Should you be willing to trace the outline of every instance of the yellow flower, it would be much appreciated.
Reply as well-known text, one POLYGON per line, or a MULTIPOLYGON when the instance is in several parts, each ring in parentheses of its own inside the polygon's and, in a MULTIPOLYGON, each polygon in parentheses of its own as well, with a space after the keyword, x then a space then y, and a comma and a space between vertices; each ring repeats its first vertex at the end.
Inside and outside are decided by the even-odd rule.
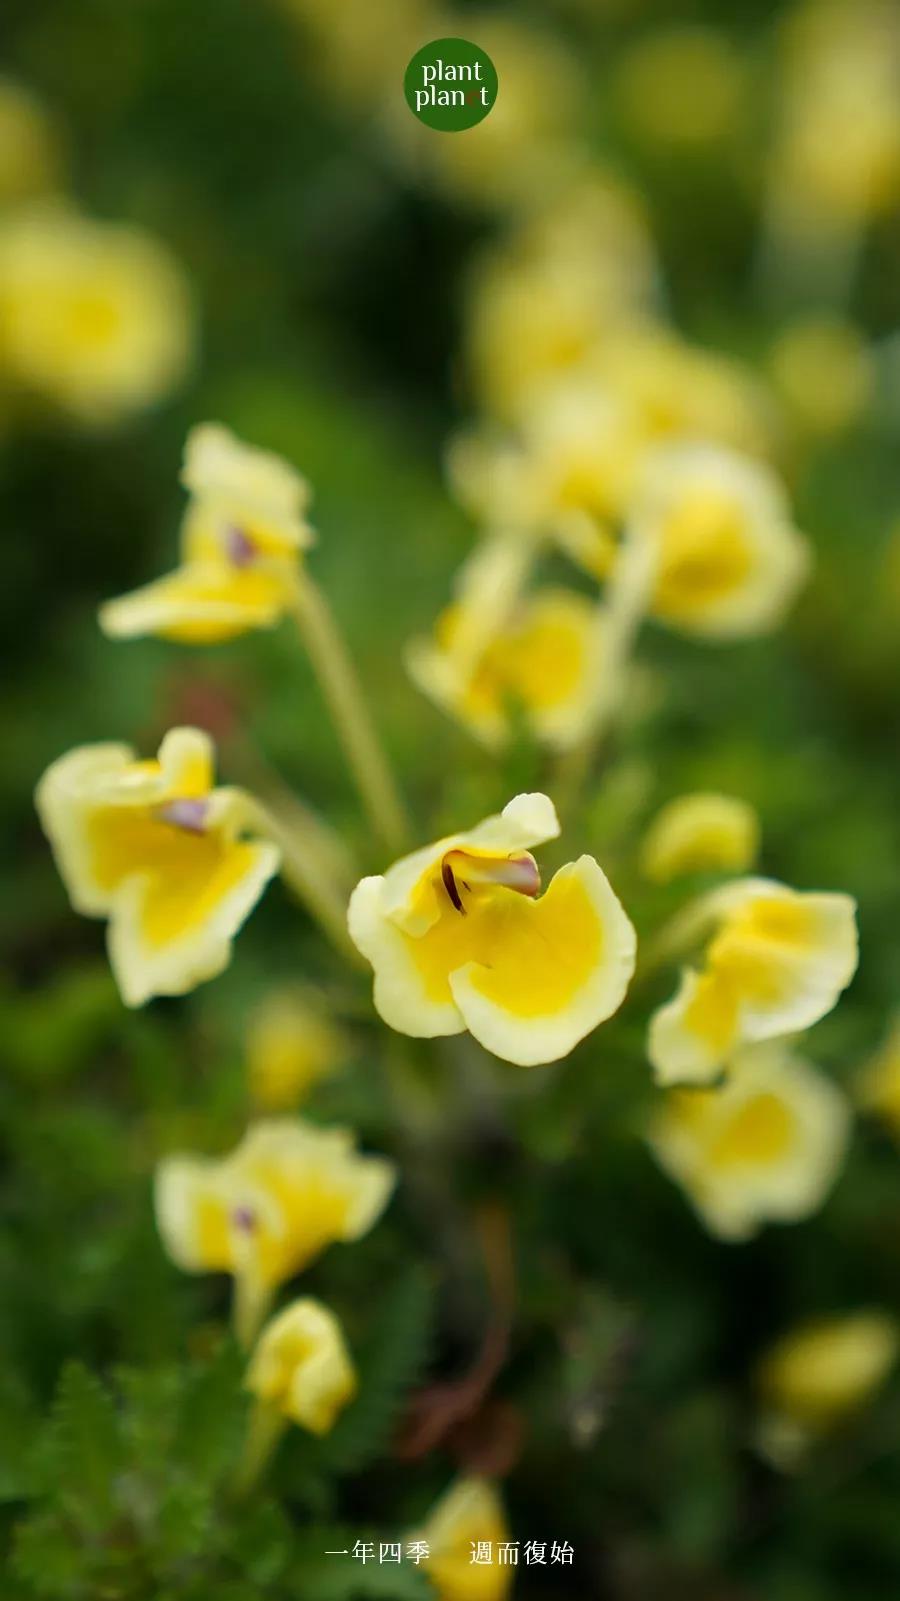
POLYGON ((278 456, 243 444, 223 426, 205 423, 191 430, 186 444, 183 483, 191 495, 182 527, 181 565, 172 573, 100 608, 100 627, 114 639, 154 634, 188 644, 204 645, 229 639, 249 629, 275 625, 296 596, 297 554, 312 542, 312 533, 304 517, 310 494, 306 480, 278 456))
POLYGON ((263 1404, 318 1436, 330 1432, 339 1414, 357 1391, 356 1374, 337 1319, 325 1306, 310 1297, 293 1301, 267 1324, 258 1339, 246 1376, 245 1385, 263 1404))
POLYGON ((858 422, 871 400, 875 382, 874 361, 861 333, 853 324, 834 316, 805 316, 786 327, 771 349, 769 364, 775 385, 788 409, 798 424, 810 434, 826 436, 841 432, 858 422))
POLYGON ((650 1144, 661 1166, 683 1188, 709 1232, 730 1242, 749 1238, 768 1222, 793 1222, 812 1215, 822 1203, 842 1164, 849 1136, 850 1110, 843 1094, 810 1064, 793 1056, 782 1041, 742 1051, 731 1060, 727 1079, 720 1088, 669 1091, 651 1129, 650 1144))
POLYGON ((427 1543, 430 1553, 423 1567, 435 1589, 439 1601, 503 1601, 510 1592, 514 1575, 513 1566, 500 1563, 496 1547, 509 1537, 501 1499, 495 1487, 488 1481, 476 1478, 460 1478, 445 1494, 432 1510, 425 1525, 414 1537, 427 1543), (492 1561, 478 1564, 472 1562, 472 1552, 481 1542, 491 1546, 492 1561))
POLYGON ((742 111, 746 80, 741 58, 731 40, 724 34, 702 26, 684 25, 653 31, 628 50, 618 71, 617 95, 629 127, 649 143, 687 148, 716 144, 734 133, 742 111))
POLYGON ((375 969, 374 1004, 385 1022, 402 1033, 427 1038, 469 1031, 486 1048, 507 1061, 526 1066, 558 1060, 619 1007, 634 968, 635 932, 598 864, 587 855, 559 870, 541 897, 539 870, 529 848, 557 837, 559 825, 552 802, 543 794, 518 795, 502 811, 468 832, 448 836, 395 863, 384 876, 363 878, 350 899, 350 936, 375 969))
POLYGON ((600 643, 597 607, 583 596, 561 588, 540 590, 513 606, 506 621, 469 661, 454 648, 467 626, 465 594, 438 617, 433 640, 414 640, 407 653, 407 666, 417 686, 491 748, 505 744, 511 732, 509 710, 517 708, 537 739, 559 750, 577 742, 589 722, 600 665, 600 643))
POLYGON ((255 1103, 262 1111, 277 1112, 293 1109, 321 1079, 333 1072, 345 1054, 347 1046, 343 1033, 329 1016, 320 998, 304 990, 284 989, 270 992, 249 1021, 246 1040, 250 1092, 255 1103))
POLYGON ((389 8, 374 9, 369 0, 316 0, 280 0, 283 11, 302 28, 304 56, 314 57, 313 68, 317 85, 324 84, 350 111, 355 121, 364 112, 392 110, 389 96, 395 88, 398 63, 406 63, 423 41, 435 36, 436 17, 432 17, 430 0, 393 0, 389 8))
POLYGON ((883 0, 814 0, 795 9, 786 28, 785 74, 782 127, 774 156, 776 179, 784 191, 786 205, 793 208, 801 225, 822 219, 841 225, 888 212, 900 196, 900 109, 897 92, 900 58, 894 8, 883 0))
POLYGON ((689 343, 668 326, 647 319, 619 321, 597 349, 591 371, 636 412, 647 441, 700 441, 721 444, 757 457, 770 455, 773 441, 772 401, 766 388, 743 364, 719 352, 689 343))
POLYGON ((478 520, 495 529, 518 529, 524 537, 553 539, 594 576, 605 576, 616 550, 609 530, 622 514, 631 492, 642 445, 634 414, 602 382, 573 379, 548 389, 523 410, 518 433, 512 436, 489 430, 464 434, 451 443, 447 468, 457 497, 478 520))
POLYGON ((648 1050, 658 1083, 708 1083, 716 1077, 739 1046, 805 1030, 828 1013, 855 973, 858 957, 854 899, 843 893, 798 892, 771 880, 751 877, 717 889, 699 903, 696 919, 715 926, 701 969, 685 968, 677 994, 651 1017, 648 1050))
POLYGON ((655 550, 656 571, 649 608, 657 618, 682 631, 710 639, 737 639, 766 632, 778 623, 795 598, 809 566, 808 544, 791 523, 787 502, 779 482, 766 467, 720 447, 686 444, 658 449, 647 461, 644 480, 635 502, 629 536, 649 543, 655 550))
POLYGON ((56 134, 45 110, 37 98, 25 86, 3 77, 0 81, 0 204, 20 201, 51 188, 56 180, 60 163, 56 134))
POLYGON ((781 1467, 792 1467, 816 1438, 829 1432, 866 1404, 881 1387, 898 1357, 898 1330, 895 1320, 880 1310, 869 1310, 821 1318, 791 1330, 773 1346, 759 1365, 756 1381, 763 1409, 758 1435, 761 1448, 781 1467))
POLYGON ((160 242, 132 226, 95 222, 61 206, 47 203, 16 212, 0 226, 0 345, 12 378, 89 425, 104 425, 154 404, 178 384, 188 363, 192 340, 191 318, 185 282, 173 258, 160 242))
POLYGON ((878 1116, 889 1128, 895 1137, 900 1138, 900 1018, 895 1018, 874 1058, 866 1065, 857 1083, 857 1100, 861 1108, 878 1116))
POLYGON ((126 1005, 139 1006, 155 995, 181 994, 223 971, 230 959, 232 940, 279 866, 279 852, 272 843, 242 838, 248 802, 239 790, 213 787, 213 748, 209 737, 197 729, 174 729, 165 736, 156 760, 138 761, 130 747, 113 743, 79 747, 54 762, 41 778, 35 795, 39 815, 74 908, 86 916, 108 918, 108 946, 111 965, 126 1005))
POLYGON ((386 1205, 396 1178, 392 1164, 381 1158, 358 1155, 350 1130, 320 1128, 299 1118, 277 1118, 254 1123, 234 1151, 221 1160, 178 1153, 164 1159, 156 1170, 156 1216, 165 1250, 180 1268, 191 1273, 225 1272, 236 1278, 239 1326, 244 1337, 253 1332, 261 1312, 278 1286, 303 1270, 332 1242, 358 1240, 372 1227, 386 1205))
POLYGON ((749 804, 737 798, 714 793, 693 793, 677 797, 662 808, 648 828, 641 847, 641 867, 646 877, 659 883, 666 883, 682 875, 705 871, 745 872, 754 863, 759 843, 759 823, 755 812, 749 804))
POLYGON ((487 411, 512 422, 551 385, 581 375, 613 328, 645 306, 652 298, 658 272, 646 217, 636 196, 606 174, 592 174, 561 187, 554 183, 546 199, 502 243, 482 256, 470 284, 465 330, 466 360, 477 398, 487 411))

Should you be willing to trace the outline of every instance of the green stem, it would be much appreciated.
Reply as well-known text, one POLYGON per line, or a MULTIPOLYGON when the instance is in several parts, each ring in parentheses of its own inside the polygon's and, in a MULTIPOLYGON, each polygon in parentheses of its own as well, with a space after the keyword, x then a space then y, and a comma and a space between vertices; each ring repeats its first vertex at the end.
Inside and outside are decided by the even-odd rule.
POLYGON ((559 766, 557 784, 560 808, 564 813, 572 809, 599 749, 621 705, 635 643, 648 607, 657 567, 657 553, 654 541, 632 534, 626 536, 611 577, 605 602, 597 607, 598 651, 602 675, 594 705, 591 725, 582 743, 566 754, 559 766))
POLYGON ((232 1324, 238 1344, 245 1350, 250 1350, 255 1342, 258 1333, 269 1312, 274 1296, 274 1289, 260 1284, 259 1280, 245 1273, 238 1273, 235 1277, 232 1310, 232 1324))
POLYGON ((281 874, 321 927, 340 954, 357 965, 362 965, 359 955, 350 939, 347 927, 347 899, 336 883, 320 851, 298 831, 255 797, 248 794, 245 798, 247 827, 271 840, 281 851, 281 874))
POLYGON ((325 596, 305 571, 298 584, 294 612, 301 635, 328 705, 349 766, 371 823, 391 851, 400 852, 408 845, 408 820, 369 715, 356 672, 325 596))
POLYGON ((634 984, 641 983, 657 972, 659 968, 677 961, 700 943, 716 918, 722 891, 717 890, 700 896, 686 905, 646 941, 641 942, 634 984))
POLYGON ((232 1492, 235 1497, 242 1498, 249 1494, 259 1481, 286 1429, 288 1420, 279 1410, 267 1402, 257 1401, 250 1415, 249 1427, 240 1461, 232 1485, 232 1492))

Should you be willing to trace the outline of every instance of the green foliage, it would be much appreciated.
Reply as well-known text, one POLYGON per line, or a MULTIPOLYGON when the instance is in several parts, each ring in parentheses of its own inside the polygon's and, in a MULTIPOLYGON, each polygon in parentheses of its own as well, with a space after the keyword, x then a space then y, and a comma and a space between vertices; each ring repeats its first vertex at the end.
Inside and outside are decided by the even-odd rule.
POLYGON ((430 1275, 419 1267, 398 1273, 396 1282, 387 1288, 364 1344, 356 1352, 360 1388, 355 1402, 345 1411, 325 1443, 323 1454, 328 1466, 338 1473, 358 1472, 388 1449, 406 1396, 423 1374, 432 1346, 434 1299, 430 1275))
POLYGON ((53 1409, 33 1451, 30 1509, 16 1530, 14 1569, 31 1594, 48 1598, 109 1596, 205 1595, 212 1572, 254 1580, 267 1571, 276 1579, 283 1569, 288 1542, 279 1516, 231 1507, 228 1496, 245 1424, 239 1356, 227 1343, 208 1362, 140 1372, 123 1370, 110 1390, 81 1364, 72 1361, 63 1370, 53 1409))

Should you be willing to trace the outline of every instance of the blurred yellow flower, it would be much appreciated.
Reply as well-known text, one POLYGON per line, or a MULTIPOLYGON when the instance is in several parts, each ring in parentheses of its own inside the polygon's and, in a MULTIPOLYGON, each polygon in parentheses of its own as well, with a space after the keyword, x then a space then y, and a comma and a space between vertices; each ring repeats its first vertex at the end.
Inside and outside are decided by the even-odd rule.
POLYGON ((181 994, 223 971, 230 959, 232 940, 279 866, 279 850, 270 842, 242 837, 248 818, 247 799, 239 790, 213 787, 213 746, 206 733, 184 727, 167 733, 155 760, 139 761, 129 747, 117 744, 88 745, 73 750, 49 766, 36 789, 36 805, 73 907, 87 916, 108 918, 108 948, 112 967, 125 1004, 137 1007, 155 995, 181 994))
POLYGON ((417 48, 430 37, 440 37, 440 22, 428 0, 392 0, 389 8, 376 8, 365 0, 280 0, 282 9, 304 29, 304 54, 313 57, 317 84, 324 81, 354 117, 382 106, 389 107, 388 97, 395 86, 398 64, 404 65, 417 48))
POLYGON ((305 1269, 330 1243, 360 1239, 374 1224, 386 1205, 395 1181, 394 1167, 385 1159, 357 1154, 353 1134, 344 1128, 320 1128, 299 1118, 275 1118, 254 1122, 232 1154, 220 1159, 178 1153, 162 1160, 157 1170, 155 1193, 158 1228, 166 1250, 178 1267, 193 1273, 224 1272, 236 1280, 238 1330, 245 1340, 251 1338, 276 1287, 305 1269))
POLYGON ((778 1465, 787 1468, 797 1465, 805 1450, 819 1437, 827 1433, 864 1406, 882 1386, 896 1361, 899 1343, 897 1322, 884 1311, 869 1310, 821 1318, 788 1331, 769 1351, 758 1366, 756 1381, 763 1410, 758 1430, 760 1448, 778 1465))
POLYGON ((714 350, 689 343, 668 326, 646 319, 632 322, 619 320, 597 351, 592 371, 635 411, 642 434, 648 442, 681 439, 722 444, 754 456, 769 456, 773 447, 774 422, 771 397, 765 384, 737 360, 714 350))
POLYGON ((478 402, 490 413, 511 422, 550 385, 580 374, 615 327, 646 309, 653 299, 658 275, 656 260, 646 218, 637 195, 604 173, 593 170, 565 185, 555 185, 501 242, 482 255, 471 280, 466 309, 466 364, 478 402))
POLYGON ((267 1323, 257 1341, 244 1383, 262 1404, 314 1434, 323 1435, 330 1431, 341 1411, 357 1392, 357 1378, 339 1323, 329 1309, 311 1297, 295 1300, 267 1323))
POLYGON ((319 1081, 333 1073, 345 1057, 348 1047, 344 1033, 328 1013, 322 997, 309 990, 285 987, 268 993, 260 1006, 251 1015, 245 1035, 250 1094, 256 1106, 263 1112, 280 1112, 294 1109, 319 1081))
POLYGON ((634 413, 598 380, 571 379, 543 392, 523 410, 518 430, 514 436, 490 429, 464 433, 451 442, 447 468, 454 492, 472 515, 489 528, 519 530, 522 538, 554 540, 594 577, 607 574, 616 550, 610 531, 627 504, 643 442, 634 413))
POLYGON ((658 883, 665 883, 683 875, 704 871, 746 872, 754 863, 759 846, 759 823, 754 809, 742 799, 715 793, 692 793, 677 797, 662 808, 650 824, 641 846, 641 867, 645 876, 658 883))
POLYGON ((0 78, 0 206, 25 199, 53 188, 59 175, 60 155, 56 133, 48 114, 36 96, 23 85, 7 78, 0 78))
POLYGON ((872 1059, 866 1065, 859 1076, 856 1086, 856 1099, 861 1108, 878 1116, 896 1137, 900 1139, 900 1016, 893 1020, 885 1038, 872 1059))
POLYGON ((154 634, 186 644, 203 645, 227 640, 249 629, 273 626, 296 600, 297 554, 311 544, 313 536, 304 516, 311 492, 303 477, 276 455, 244 444, 223 426, 206 423, 192 429, 186 443, 182 480, 190 495, 182 529, 181 564, 174 572, 100 608, 100 625, 110 637, 123 638, 154 634))
POLYGON ((502 1601, 510 1593, 515 1571, 512 1565, 502 1563, 495 1548, 508 1538, 508 1529, 500 1496, 492 1483, 481 1478, 462 1478, 456 1481, 433 1508, 423 1529, 415 1531, 414 1537, 427 1543, 431 1555, 422 1563, 440 1601, 502 1601), (472 1554, 480 1543, 490 1546, 493 1561, 474 1564, 472 1554))
POLYGON ((9 214, 0 225, 0 348, 12 380, 64 409, 83 424, 103 426, 157 402, 180 382, 189 360, 193 339, 192 320, 183 273, 162 243, 135 227, 91 220, 59 204, 42 203, 9 214))
POLYGON ((769 355, 769 367, 775 386, 789 413, 802 430, 815 435, 829 436, 850 428, 861 419, 872 397, 875 381, 875 363, 861 332, 855 325, 834 315, 821 314, 796 320, 783 330, 774 344, 769 355))
POLYGON ((900 196, 900 52, 895 9, 889 0, 808 0, 789 16, 785 34, 782 124, 772 160, 784 210, 793 210, 795 228, 826 219, 842 225, 888 212, 900 196))
POLYGON ((511 734, 510 712, 519 712, 537 739, 559 750, 576 743, 588 726, 600 668, 600 638, 597 606, 573 591, 555 588, 536 591, 513 606, 505 623, 469 661, 454 651, 454 645, 466 627, 466 593, 438 617, 433 639, 413 641, 407 651, 407 668, 419 688, 490 748, 502 746, 511 734))
POLYGON ((734 134, 745 107, 747 80, 741 57, 732 41, 725 34, 704 26, 683 25, 653 31, 627 50, 616 72, 617 100, 630 131, 648 143, 681 148, 716 145, 734 134))
POLYGON ((650 1130, 650 1144, 660 1165, 684 1190, 709 1232, 730 1242, 748 1239, 768 1222, 794 1222, 811 1215, 822 1204, 842 1164, 849 1137, 850 1109, 841 1091, 806 1061, 792 1055, 783 1041, 744 1049, 730 1061, 728 1076, 721 1088, 669 1090, 650 1130))
POLYGON ((675 997, 656 1011, 650 1021, 648 1052, 658 1081, 664 1085, 713 1081, 740 1045, 801 1031, 828 1014, 855 973, 858 957, 854 899, 843 893, 798 892, 771 880, 749 877, 711 892, 696 908, 697 921, 715 927, 701 969, 686 968, 675 997))
POLYGON ((685 444, 659 448, 648 457, 641 485, 636 495, 626 537, 647 543, 655 553, 655 574, 649 604, 653 616, 677 629, 713 640, 738 639, 773 629, 793 601, 808 571, 808 543, 792 524, 786 499, 779 481, 765 466, 719 446, 685 444))
POLYGON ((552 802, 542 794, 525 794, 470 831, 446 837, 398 861, 385 875, 362 879, 350 900, 350 936, 375 969, 374 1004, 385 1022, 402 1033, 427 1038, 469 1031, 483 1046, 505 1060, 524 1066, 560 1059, 620 1006, 634 967, 636 940, 631 924, 597 863, 587 855, 559 870, 541 897, 540 873, 529 848, 557 837, 560 828, 552 802))

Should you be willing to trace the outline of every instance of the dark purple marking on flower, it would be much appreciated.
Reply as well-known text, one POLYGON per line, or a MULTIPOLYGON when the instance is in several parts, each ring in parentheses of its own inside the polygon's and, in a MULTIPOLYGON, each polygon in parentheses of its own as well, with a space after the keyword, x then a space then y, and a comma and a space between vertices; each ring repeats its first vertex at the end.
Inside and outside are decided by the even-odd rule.
POLYGON ((442 865, 442 879, 448 895, 456 910, 466 916, 466 911, 459 893, 453 869, 449 862, 445 860, 442 865))
POLYGON ((242 1205, 235 1208, 232 1213, 232 1221, 235 1227, 243 1232, 250 1233, 256 1228, 256 1217, 254 1211, 248 1206, 242 1205))
POLYGON ((175 798, 159 808, 159 816, 163 821, 190 833, 201 834, 205 831, 209 806, 206 798, 175 798))
POLYGON ((227 558, 234 567, 245 568, 251 565, 257 557, 257 551, 253 542, 242 528, 233 524, 227 524, 223 531, 223 540, 227 558))

